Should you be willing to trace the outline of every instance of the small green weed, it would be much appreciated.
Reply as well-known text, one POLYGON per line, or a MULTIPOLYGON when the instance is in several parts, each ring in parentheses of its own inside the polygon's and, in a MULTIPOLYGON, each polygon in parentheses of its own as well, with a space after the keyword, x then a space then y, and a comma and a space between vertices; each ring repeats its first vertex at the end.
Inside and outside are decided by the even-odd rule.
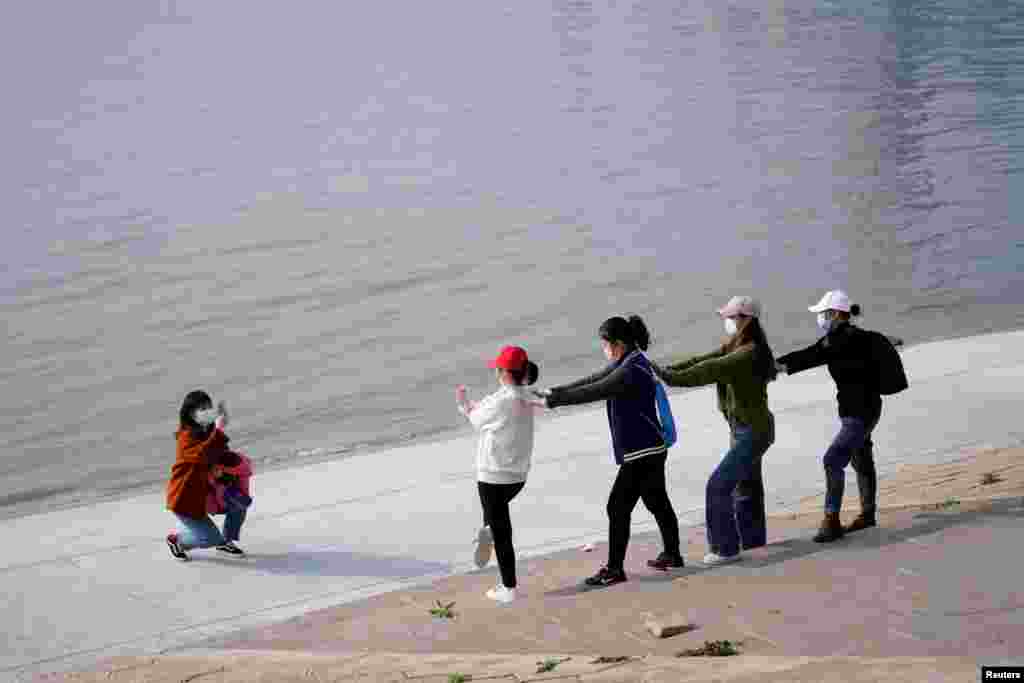
POLYGON ((455 615, 451 608, 457 603, 453 602, 444 605, 439 601, 435 601, 437 606, 429 609, 432 616, 449 619, 454 619, 455 615))
POLYGON ((560 664, 571 659, 571 657, 566 657, 562 659, 547 658, 542 662, 537 662, 538 669, 536 673, 543 673, 552 671, 560 664))
POLYGON ((464 675, 460 673, 453 673, 448 675, 448 683, 466 683, 472 680, 472 677, 468 675, 464 675))

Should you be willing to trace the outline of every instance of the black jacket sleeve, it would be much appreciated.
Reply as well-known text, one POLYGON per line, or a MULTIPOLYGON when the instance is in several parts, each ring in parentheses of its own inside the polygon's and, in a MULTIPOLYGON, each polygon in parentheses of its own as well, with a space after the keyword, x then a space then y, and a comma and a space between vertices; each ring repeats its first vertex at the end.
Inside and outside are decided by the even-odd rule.
POLYGON ((630 368, 625 363, 616 367, 611 367, 602 378, 590 383, 569 388, 564 387, 558 391, 554 391, 547 399, 547 405, 551 408, 568 405, 575 405, 610 399, 628 392, 630 385, 629 378, 630 368))
POLYGON ((826 364, 828 361, 828 356, 827 351, 824 345, 824 337, 812 345, 806 348, 786 354, 778 358, 777 362, 785 365, 787 374, 795 374, 799 372, 826 364))

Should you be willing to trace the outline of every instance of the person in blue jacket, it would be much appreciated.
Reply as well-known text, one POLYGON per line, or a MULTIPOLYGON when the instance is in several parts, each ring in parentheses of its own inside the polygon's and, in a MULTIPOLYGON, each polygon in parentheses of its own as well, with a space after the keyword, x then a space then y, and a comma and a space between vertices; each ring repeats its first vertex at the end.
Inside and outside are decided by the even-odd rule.
POLYGON ((627 580, 624 564, 630 533, 631 513, 641 498, 654 517, 661 533, 664 549, 656 559, 647 561, 649 566, 662 570, 684 567, 684 561, 681 554, 678 520, 667 492, 665 472, 667 449, 656 407, 656 379, 650 363, 644 354, 650 343, 650 335, 642 319, 635 315, 628 318, 611 317, 601 325, 598 334, 604 354, 610 362, 603 370, 577 381, 540 392, 548 409, 605 400, 615 461, 619 468, 607 502, 609 525, 609 547, 607 563, 598 573, 584 580, 589 586, 609 586, 627 580))

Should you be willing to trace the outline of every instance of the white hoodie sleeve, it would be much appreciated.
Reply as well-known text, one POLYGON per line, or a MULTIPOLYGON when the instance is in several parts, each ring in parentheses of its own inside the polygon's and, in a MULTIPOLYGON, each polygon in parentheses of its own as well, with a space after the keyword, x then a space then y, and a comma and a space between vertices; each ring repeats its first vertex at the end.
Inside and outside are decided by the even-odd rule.
POLYGON ((492 394, 481 401, 470 409, 466 414, 467 417, 475 429, 480 430, 488 426, 494 426, 504 421, 506 417, 505 413, 507 410, 507 401, 500 400, 500 396, 496 394, 492 394))

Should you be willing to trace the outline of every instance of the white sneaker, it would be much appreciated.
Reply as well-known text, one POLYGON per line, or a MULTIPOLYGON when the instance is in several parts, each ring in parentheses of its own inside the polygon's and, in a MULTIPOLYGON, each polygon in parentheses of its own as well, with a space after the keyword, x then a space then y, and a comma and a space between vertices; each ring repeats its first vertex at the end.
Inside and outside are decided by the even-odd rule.
POLYGON ((477 568, 482 568, 486 566, 490 560, 493 546, 493 537, 489 526, 484 526, 479 529, 476 541, 476 549, 474 559, 477 568))
POLYGON ((739 552, 730 556, 722 556, 716 553, 707 553, 703 559, 703 564, 706 566, 715 566, 733 563, 741 561, 742 558, 739 552))
POLYGON ((487 597, 498 602, 507 604, 515 600, 517 596, 517 592, 515 588, 508 588, 500 584, 486 592, 487 597))

